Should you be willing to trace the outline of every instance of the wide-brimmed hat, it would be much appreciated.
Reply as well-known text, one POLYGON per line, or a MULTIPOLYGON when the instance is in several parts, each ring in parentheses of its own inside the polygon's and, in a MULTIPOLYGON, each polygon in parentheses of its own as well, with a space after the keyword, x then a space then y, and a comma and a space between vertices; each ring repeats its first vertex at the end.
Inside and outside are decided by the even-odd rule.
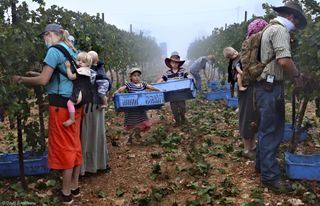
POLYGON ((299 19, 299 25, 297 25, 298 30, 299 29, 303 29, 306 27, 307 23, 307 21, 301 6, 298 2, 290 1, 291 2, 287 2, 284 6, 276 7, 272 7, 274 11, 279 12, 292 13, 295 17, 295 18, 299 19))
POLYGON ((178 52, 172 52, 170 58, 166 58, 165 61, 166 66, 170 68, 172 68, 172 66, 170 64, 171 61, 174 61, 179 63, 179 64, 178 68, 182 66, 184 64, 185 60, 180 60, 180 57, 178 52))
POLYGON ((140 72, 138 73, 142 74, 142 72, 140 68, 134 67, 129 70, 129 75, 131 75, 135 72, 140 72))
POLYGON ((48 24, 45 28, 39 35, 39 37, 41 37, 47 32, 51 32, 49 31, 54 32, 61 32, 59 31, 63 29, 64 28, 60 25, 55 23, 50 23, 52 24, 48 24))

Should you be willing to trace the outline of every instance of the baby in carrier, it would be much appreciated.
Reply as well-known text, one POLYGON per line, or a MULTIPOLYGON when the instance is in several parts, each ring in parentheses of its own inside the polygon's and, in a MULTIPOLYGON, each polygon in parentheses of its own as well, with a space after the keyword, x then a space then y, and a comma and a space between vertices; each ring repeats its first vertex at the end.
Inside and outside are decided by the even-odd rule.
POLYGON ((90 69, 92 63, 92 59, 90 55, 86 52, 80 52, 77 56, 76 63, 78 68, 76 68, 76 72, 74 74, 71 69, 71 65, 69 61, 66 61, 67 75, 70 80, 73 80, 73 90, 72 95, 68 101, 67 103, 67 107, 69 112, 69 119, 62 124, 66 127, 67 127, 74 123, 75 121, 75 105, 79 104, 80 103, 84 104, 88 102, 91 95, 89 93, 91 87, 90 78, 91 74, 90 69))

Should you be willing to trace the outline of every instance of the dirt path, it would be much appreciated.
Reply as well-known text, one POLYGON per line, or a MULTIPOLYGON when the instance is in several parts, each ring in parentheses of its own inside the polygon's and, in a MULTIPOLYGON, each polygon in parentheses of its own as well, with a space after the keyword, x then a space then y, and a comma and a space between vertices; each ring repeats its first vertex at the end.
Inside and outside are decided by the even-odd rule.
MULTIPOLYGON (((111 110, 107 113, 112 121, 108 121, 108 146, 110 158, 110 171, 102 171, 97 174, 87 175, 81 178, 81 197, 75 200, 74 205, 152 205, 158 206, 191 205, 296 205, 316 205, 320 202, 317 196, 313 197, 309 191, 320 194, 319 184, 311 182, 292 181, 297 187, 295 194, 285 195, 277 195, 260 186, 259 175, 254 172, 254 162, 243 158, 240 154, 242 145, 237 128, 237 115, 232 109, 226 109, 223 102, 209 102, 205 100, 197 99, 188 102, 188 126, 177 128, 172 127, 172 116, 167 105, 162 111, 151 111, 150 114, 153 125, 152 130, 143 135, 143 141, 135 141, 133 145, 126 145, 126 133, 122 128, 123 114, 116 114, 111 110)), ((35 177, 28 182, 37 184, 28 195, 19 195, 15 189, 10 188, 10 184, 17 180, 0 180, 0 184, 5 188, 9 188, 6 192, 8 198, 18 198, 29 201, 35 196, 39 199, 39 193, 43 194, 48 200, 47 205, 59 205, 50 191, 60 188, 58 184, 52 187, 39 188, 38 184, 54 179, 59 182, 58 176, 51 174, 44 177, 35 177)), ((301 145, 302 150, 310 146, 311 140, 301 145)), ((281 154, 278 158, 283 161, 281 154)), ((285 143, 281 150, 285 150, 285 143)))

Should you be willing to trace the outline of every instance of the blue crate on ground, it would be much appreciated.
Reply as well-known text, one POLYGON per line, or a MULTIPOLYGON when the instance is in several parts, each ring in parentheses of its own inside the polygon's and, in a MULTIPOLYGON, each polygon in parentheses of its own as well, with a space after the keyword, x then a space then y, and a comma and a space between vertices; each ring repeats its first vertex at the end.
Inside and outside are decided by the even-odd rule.
POLYGON ((212 90, 218 90, 220 86, 220 81, 218 80, 210 80, 208 83, 208 87, 212 90))
POLYGON ((227 98, 229 94, 229 92, 221 90, 218 91, 210 92, 205 93, 205 95, 207 99, 212 101, 219 100, 223 100, 227 98))
POLYGON ((220 85, 220 89, 223 90, 230 90, 230 83, 226 82, 222 85, 220 85))
MULTIPOLYGON (((41 155, 34 155, 30 152, 25 152, 24 155, 24 171, 26 176, 35 175, 45 174, 49 173, 47 152, 45 152, 41 155)), ((13 177, 18 176, 20 175, 19 164, 19 158, 18 153, 6 153, 4 154, 0 154, 0 177, 13 177)))
POLYGON ((210 91, 226 90, 230 90, 230 83, 229 83, 226 81, 222 82, 219 80, 210 80, 208 83, 208 87, 212 90, 210 91))
MULTIPOLYGON (((283 141, 290 141, 292 138, 293 131, 292 124, 290 123, 286 123, 285 126, 284 130, 283 141)), ((305 127, 301 127, 299 139, 299 141, 303 141, 307 139, 308 135, 308 129, 305 127)))
POLYGON ((285 163, 286 173, 288 177, 288 178, 292 179, 313 180, 320 180, 320 154, 308 155, 298 155, 287 152, 285 154, 285 163))
POLYGON ((130 93, 117 93, 115 96, 114 100, 115 106, 115 110, 119 112, 122 111, 130 111, 140 109, 146 110, 153 109, 160 109, 164 104, 165 103, 164 98, 164 93, 162 92, 155 91, 151 92, 147 92, 143 91, 144 92, 130 93))
POLYGON ((192 99, 196 97, 196 89, 194 83, 192 79, 182 79, 180 80, 171 80, 166 82, 158 83, 152 83, 152 85, 158 88, 162 91, 164 92, 165 100, 165 102, 178 101, 186 100, 188 99, 192 99))
POLYGON ((226 103, 227 107, 234 108, 238 107, 238 98, 228 97, 226 99, 226 103))

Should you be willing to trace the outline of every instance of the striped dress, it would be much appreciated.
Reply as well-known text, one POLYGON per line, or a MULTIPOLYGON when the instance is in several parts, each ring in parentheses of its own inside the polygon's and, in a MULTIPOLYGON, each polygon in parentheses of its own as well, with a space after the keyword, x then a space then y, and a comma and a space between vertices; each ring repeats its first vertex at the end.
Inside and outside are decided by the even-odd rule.
MULTIPOLYGON (((124 125, 126 128, 126 129, 139 128, 143 130, 143 131, 147 131, 150 127, 152 125, 150 125, 146 111, 142 109, 136 109, 138 110, 125 112, 125 116, 124 125)), ((125 84, 126 88, 129 93, 133 93, 140 92, 145 90, 147 86, 147 83, 143 82, 142 82, 138 85, 135 84, 131 82, 129 82, 125 84)))

